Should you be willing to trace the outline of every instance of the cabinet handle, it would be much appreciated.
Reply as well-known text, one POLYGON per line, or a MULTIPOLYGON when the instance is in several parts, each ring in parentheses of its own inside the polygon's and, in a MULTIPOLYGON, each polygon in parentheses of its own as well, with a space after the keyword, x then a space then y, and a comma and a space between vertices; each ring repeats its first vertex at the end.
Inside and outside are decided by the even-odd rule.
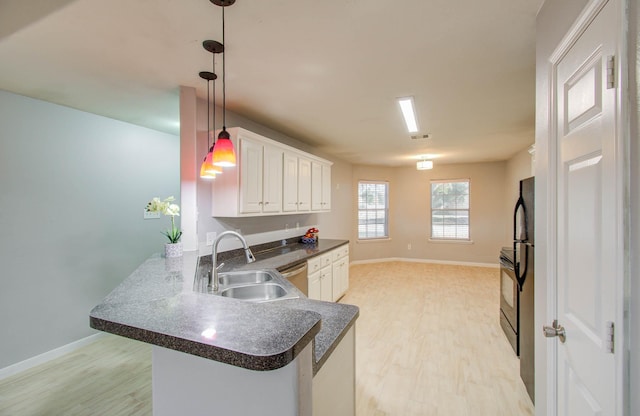
POLYGON ((266 203, 265 201, 265 205, 268 205, 269 204, 268 200, 266 203))
POLYGON ((263 203, 262 201, 257 204, 261 205, 263 204, 263 203))

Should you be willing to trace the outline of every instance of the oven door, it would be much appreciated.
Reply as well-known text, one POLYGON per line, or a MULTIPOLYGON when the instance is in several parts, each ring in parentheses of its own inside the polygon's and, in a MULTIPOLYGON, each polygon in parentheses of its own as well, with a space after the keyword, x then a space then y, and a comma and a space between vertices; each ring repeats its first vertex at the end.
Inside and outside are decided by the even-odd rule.
POLYGON ((519 356, 519 344, 518 340, 519 324, 518 320, 519 302, 519 293, 515 273, 513 269, 502 264, 500 270, 500 302, 501 318, 500 316, 501 325, 515 352, 519 356))

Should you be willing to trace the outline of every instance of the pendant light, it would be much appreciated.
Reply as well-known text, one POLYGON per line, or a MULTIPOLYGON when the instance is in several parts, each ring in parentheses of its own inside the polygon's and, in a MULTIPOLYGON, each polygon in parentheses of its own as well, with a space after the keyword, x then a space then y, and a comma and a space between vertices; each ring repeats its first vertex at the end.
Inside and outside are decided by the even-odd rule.
MULTIPOLYGON (((222 73, 223 81, 223 125, 222 130, 219 134, 213 150, 213 164, 217 166, 227 167, 236 166, 236 156, 233 144, 230 139, 230 136, 226 129, 226 51, 223 52, 223 69, 222 73)), ((236 0, 209 0, 216 5, 222 7, 222 41, 223 49, 225 49, 225 24, 224 11, 226 7, 234 4, 236 0)))
MULTIPOLYGON (((213 165, 213 154, 214 144, 209 142, 215 131, 215 80, 218 78, 214 72, 203 71, 199 73, 199 76, 207 81, 207 144, 208 152, 203 161, 200 172, 200 177, 204 179, 214 179, 216 175, 222 173, 221 167, 213 165), (213 81, 213 117, 213 131, 210 127, 209 121, 210 119, 210 108, 209 85, 210 81, 213 81)), ((223 46, 219 42, 210 40, 203 41, 203 47, 208 51, 212 53, 212 71, 215 71, 215 54, 223 52, 223 46)))

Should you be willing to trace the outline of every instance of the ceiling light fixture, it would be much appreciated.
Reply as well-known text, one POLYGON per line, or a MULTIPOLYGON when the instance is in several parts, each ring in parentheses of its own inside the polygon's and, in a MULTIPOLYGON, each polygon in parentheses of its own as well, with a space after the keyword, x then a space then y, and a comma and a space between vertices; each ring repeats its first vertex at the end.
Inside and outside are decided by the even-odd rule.
POLYGON ((398 98, 398 102, 399 104, 409 133, 414 133, 418 132, 418 128, 413 96, 408 97, 398 98))
POLYGON ((429 170, 433 168, 433 161, 431 160, 421 160, 416 163, 417 170, 429 170))
POLYGON ((223 68, 222 73, 223 81, 223 127, 214 146, 213 155, 213 164, 217 166, 227 167, 236 166, 236 156, 233 144, 230 139, 230 136, 226 129, 226 55, 225 32, 225 22, 224 13, 225 7, 235 4, 235 0, 209 0, 214 4, 222 7, 222 35, 223 57, 223 68))

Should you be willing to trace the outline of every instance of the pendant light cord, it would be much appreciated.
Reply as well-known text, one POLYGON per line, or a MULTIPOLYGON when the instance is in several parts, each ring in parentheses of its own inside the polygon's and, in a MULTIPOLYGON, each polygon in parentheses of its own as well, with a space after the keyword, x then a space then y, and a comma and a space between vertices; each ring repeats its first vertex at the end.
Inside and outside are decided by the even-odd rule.
POLYGON ((222 32, 223 54, 223 130, 226 130, 226 52, 225 31, 225 20, 224 13, 225 7, 222 7, 222 32))
POLYGON ((207 79, 207 152, 209 151, 210 145, 209 135, 210 127, 209 120, 210 122, 209 113, 210 113, 209 106, 210 98, 209 94, 210 90, 210 81, 211 80, 207 79))
MULTIPOLYGON (((213 131, 213 141, 215 145, 215 134, 216 116, 215 95, 216 91, 215 84, 216 86, 215 79, 213 81, 213 117, 212 121, 213 131)), ((212 53, 212 73, 215 74, 215 53, 212 53)), ((209 131, 208 134, 210 134, 209 131)))

